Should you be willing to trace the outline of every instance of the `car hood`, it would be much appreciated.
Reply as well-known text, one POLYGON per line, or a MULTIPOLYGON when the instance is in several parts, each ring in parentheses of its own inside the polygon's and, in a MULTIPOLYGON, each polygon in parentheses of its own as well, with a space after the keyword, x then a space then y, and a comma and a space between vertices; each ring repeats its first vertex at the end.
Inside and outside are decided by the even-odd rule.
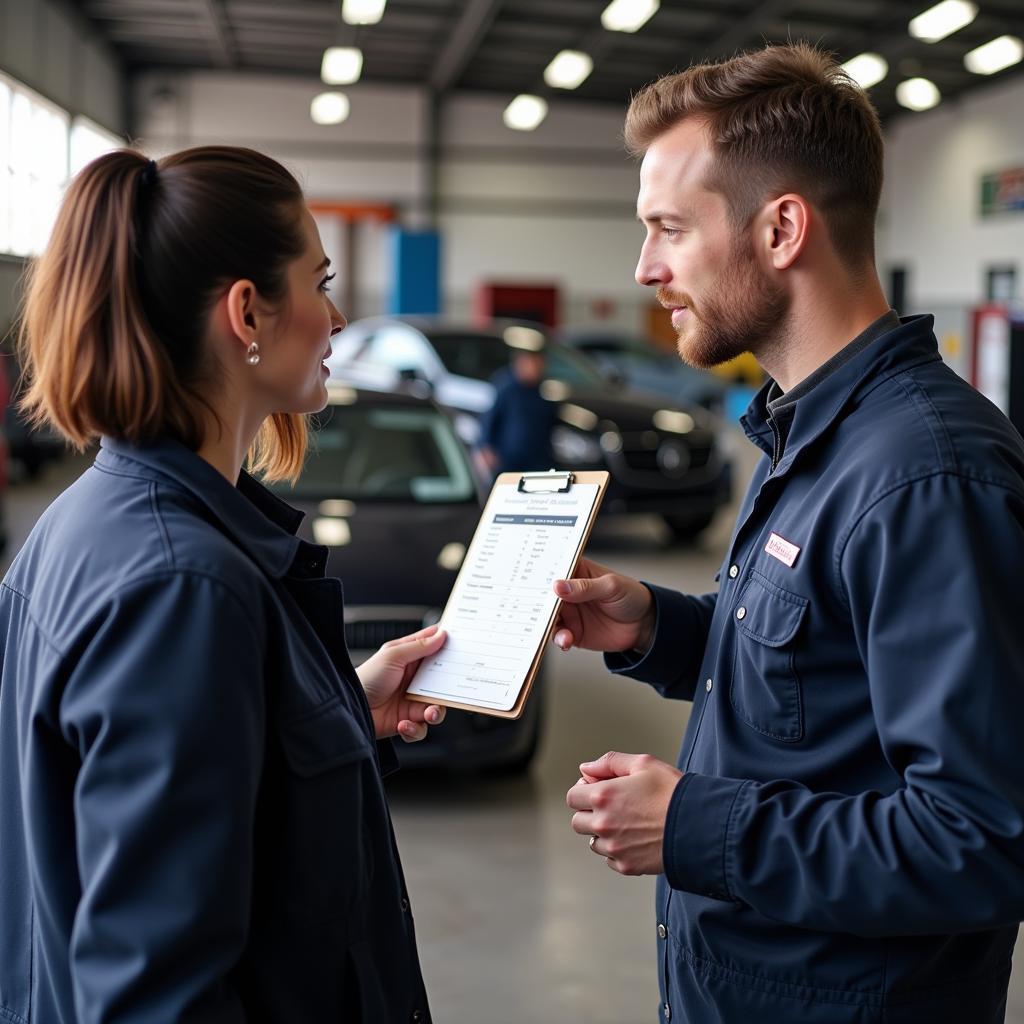
MULTIPOLYGON (((346 518, 351 538, 344 546, 329 546, 327 574, 342 579, 346 604, 351 606, 373 604, 443 607, 457 576, 458 564, 449 562, 452 567, 444 568, 437 559, 448 545, 460 544, 468 547, 480 515, 480 508, 474 501, 453 505, 428 505, 399 502, 356 502, 354 512, 346 518)), ((316 543, 315 530, 319 501, 292 498, 289 503, 306 513, 298 536, 316 543)))
POLYGON ((611 421, 621 431, 649 430, 655 426, 654 417, 660 411, 685 412, 691 416, 699 428, 709 426, 705 411, 689 405, 681 405, 647 392, 618 388, 612 389, 581 387, 557 382, 556 389, 564 389, 565 395, 553 400, 578 406, 592 413, 602 421, 611 421))

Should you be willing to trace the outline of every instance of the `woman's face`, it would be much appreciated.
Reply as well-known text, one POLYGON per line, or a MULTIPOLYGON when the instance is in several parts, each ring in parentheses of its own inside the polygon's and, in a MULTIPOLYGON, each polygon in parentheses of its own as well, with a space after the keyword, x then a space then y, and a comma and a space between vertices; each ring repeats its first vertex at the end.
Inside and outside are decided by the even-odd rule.
POLYGON ((302 209, 302 223, 306 243, 304 253, 291 263, 287 272, 287 295, 269 338, 260 342, 259 378, 273 412, 306 413, 321 411, 327 403, 326 384, 329 372, 324 362, 330 354, 330 338, 346 326, 346 320, 333 304, 328 293, 331 277, 317 227, 308 210, 302 209))

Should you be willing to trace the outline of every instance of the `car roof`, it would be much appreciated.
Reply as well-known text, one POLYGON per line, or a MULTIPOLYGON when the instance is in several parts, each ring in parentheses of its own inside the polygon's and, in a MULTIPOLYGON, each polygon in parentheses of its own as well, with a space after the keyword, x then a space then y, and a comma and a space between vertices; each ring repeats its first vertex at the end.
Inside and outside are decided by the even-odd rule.
POLYGON ((379 315, 362 318, 352 324, 374 324, 401 323, 418 330, 428 338, 433 335, 445 333, 464 333, 478 335, 504 341, 502 333, 506 327, 526 327, 538 331, 544 335, 547 344, 558 341, 552 329, 543 324, 526 320, 511 318, 486 319, 485 321, 461 320, 440 315, 418 315, 379 315))

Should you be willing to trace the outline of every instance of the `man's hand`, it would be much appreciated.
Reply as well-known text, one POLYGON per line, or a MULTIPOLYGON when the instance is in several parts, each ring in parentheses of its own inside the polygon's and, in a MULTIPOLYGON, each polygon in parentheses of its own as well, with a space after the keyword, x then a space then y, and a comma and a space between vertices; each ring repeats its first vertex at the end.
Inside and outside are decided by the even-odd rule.
POLYGON ((651 756, 609 752, 597 761, 581 765, 582 779, 568 791, 566 802, 574 812, 571 824, 574 832, 591 837, 591 850, 606 859, 609 867, 623 875, 659 874, 663 872, 663 846, 665 822, 673 793, 682 775, 681 771, 651 756))
POLYGON ((426 737, 429 725, 437 725, 444 721, 445 708, 410 700, 405 693, 423 657, 438 652, 447 636, 434 625, 416 633, 387 642, 370 658, 357 669, 372 715, 378 740, 399 734, 405 742, 416 742, 426 737))
POLYGON ((633 579, 616 573, 587 559, 582 559, 572 580, 556 580, 553 585, 555 593, 563 601, 553 642, 565 651, 573 646, 607 652, 649 649, 652 639, 655 615, 653 596, 647 587, 633 579))

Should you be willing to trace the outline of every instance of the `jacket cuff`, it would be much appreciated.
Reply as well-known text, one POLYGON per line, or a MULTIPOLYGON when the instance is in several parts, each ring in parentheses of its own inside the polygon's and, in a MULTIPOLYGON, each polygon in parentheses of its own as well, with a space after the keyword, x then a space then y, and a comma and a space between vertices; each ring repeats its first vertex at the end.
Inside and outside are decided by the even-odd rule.
POLYGON ((651 646, 645 654, 638 656, 633 652, 618 652, 605 654, 605 665, 611 672, 663 687, 672 683, 680 677, 680 636, 686 636, 692 626, 696 624, 694 614, 685 595, 641 580, 654 597, 655 618, 651 646))
POLYGON ((729 833, 741 792, 750 782, 686 772, 679 781, 669 806, 663 843, 663 859, 666 878, 671 889, 687 891, 716 900, 735 901, 729 881, 733 838, 729 833))

